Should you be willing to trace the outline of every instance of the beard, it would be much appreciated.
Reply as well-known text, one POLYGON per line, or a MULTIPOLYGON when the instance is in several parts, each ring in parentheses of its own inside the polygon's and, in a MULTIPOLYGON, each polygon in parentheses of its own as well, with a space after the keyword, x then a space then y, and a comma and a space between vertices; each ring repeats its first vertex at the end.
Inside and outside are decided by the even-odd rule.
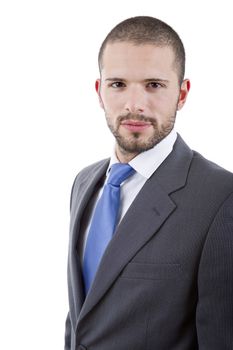
POLYGON ((176 109, 173 115, 168 118, 166 122, 159 126, 157 120, 153 118, 148 117, 142 114, 137 114, 129 113, 124 116, 119 116, 116 121, 115 127, 111 122, 109 118, 106 113, 106 118, 107 124, 110 130, 114 136, 118 145, 123 153, 128 154, 138 154, 146 151, 152 148, 160 142, 170 133, 174 126, 176 118, 176 109), (121 122, 127 120, 140 121, 145 122, 149 122, 153 130, 151 134, 147 136, 143 136, 141 132, 131 132, 131 136, 125 136, 120 133, 121 122))

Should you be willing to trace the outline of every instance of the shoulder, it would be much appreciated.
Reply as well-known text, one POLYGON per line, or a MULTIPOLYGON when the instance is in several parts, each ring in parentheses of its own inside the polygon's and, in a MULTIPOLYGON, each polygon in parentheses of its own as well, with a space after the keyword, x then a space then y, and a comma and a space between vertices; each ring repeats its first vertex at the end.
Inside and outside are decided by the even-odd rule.
POLYGON ((187 162, 189 168, 188 173, 188 177, 191 182, 196 180, 199 184, 199 187, 203 183, 209 186, 229 187, 233 190, 233 173, 225 169, 212 161, 207 159, 202 155, 195 150, 191 150, 187 144, 184 141, 178 133, 177 141, 174 147, 173 153, 176 161, 182 159, 183 162, 178 162, 179 167, 182 166, 182 169, 187 162), (183 160, 186 159, 186 163, 183 160))
POLYGON ((173 169, 175 164, 180 170, 176 172, 180 176, 187 171, 186 183, 185 187, 189 194, 199 202, 204 203, 208 207, 210 203, 215 203, 215 208, 221 205, 233 191, 233 174, 229 171, 209 160, 199 153, 194 150, 191 150, 179 135, 178 136, 174 149, 173 156, 173 169))
POLYGON ((74 180, 71 192, 70 203, 70 208, 72 204, 72 199, 76 197, 80 189, 81 188, 86 189, 93 184, 97 182, 103 177, 106 172, 109 162, 110 158, 107 158, 94 163, 82 169, 77 175, 74 180))
POLYGON ((90 177, 95 176, 95 174, 104 169, 107 169, 107 167, 109 163, 109 158, 107 158, 102 160, 101 160, 87 166, 80 171, 77 175, 75 179, 74 183, 78 182, 82 182, 86 180, 90 179, 90 177))
POLYGON ((203 206, 203 210, 207 210, 207 208, 212 208, 215 213, 233 192, 233 174, 229 171, 225 169, 213 162, 207 159, 197 152, 193 150, 193 157, 191 163, 187 180, 187 186, 192 194, 192 198, 197 200, 200 205, 203 206))
POLYGON ((191 170, 194 175, 200 178, 200 177, 212 185, 219 184, 227 186, 227 185, 232 186, 232 191, 233 189, 233 173, 227 170, 215 163, 207 159, 197 152, 193 150, 193 157, 190 170, 191 170))

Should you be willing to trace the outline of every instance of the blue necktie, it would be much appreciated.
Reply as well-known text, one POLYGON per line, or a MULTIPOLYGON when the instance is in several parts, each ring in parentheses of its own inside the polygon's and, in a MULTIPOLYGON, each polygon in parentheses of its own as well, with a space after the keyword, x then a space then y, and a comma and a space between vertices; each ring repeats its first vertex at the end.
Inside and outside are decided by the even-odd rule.
POLYGON ((110 172, 108 180, 103 189, 103 192, 96 206, 91 223, 89 231, 84 255, 83 270, 85 289, 86 294, 91 286, 103 254, 108 244, 112 237, 115 230, 117 221, 120 201, 120 184, 135 172, 133 168, 128 164, 124 163, 116 163, 111 166, 110 172))

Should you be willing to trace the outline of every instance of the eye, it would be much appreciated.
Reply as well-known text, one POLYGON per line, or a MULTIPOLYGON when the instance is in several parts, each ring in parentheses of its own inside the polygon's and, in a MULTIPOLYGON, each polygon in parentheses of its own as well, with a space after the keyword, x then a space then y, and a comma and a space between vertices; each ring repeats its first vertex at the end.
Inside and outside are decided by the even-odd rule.
POLYGON ((147 84, 147 87, 151 88, 156 89, 163 87, 164 86, 160 83, 156 82, 151 82, 147 84))
POLYGON ((116 88, 122 88, 126 86, 123 82, 117 81, 115 82, 114 82, 111 84, 110 85, 111 87, 116 88))

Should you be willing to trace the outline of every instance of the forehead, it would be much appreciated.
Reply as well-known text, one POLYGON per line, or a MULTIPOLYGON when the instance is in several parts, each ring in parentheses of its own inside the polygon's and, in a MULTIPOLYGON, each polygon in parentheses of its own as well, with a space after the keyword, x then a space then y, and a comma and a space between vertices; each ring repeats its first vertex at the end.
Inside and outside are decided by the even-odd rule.
POLYGON ((152 44, 144 44, 138 45, 128 42, 115 42, 113 43, 108 43, 103 53, 102 64, 102 72, 105 73, 111 72, 117 74, 118 71, 124 73, 131 71, 150 71, 156 71, 165 72, 174 71, 174 60, 175 58, 174 53, 171 47, 167 46, 160 47, 152 44))

